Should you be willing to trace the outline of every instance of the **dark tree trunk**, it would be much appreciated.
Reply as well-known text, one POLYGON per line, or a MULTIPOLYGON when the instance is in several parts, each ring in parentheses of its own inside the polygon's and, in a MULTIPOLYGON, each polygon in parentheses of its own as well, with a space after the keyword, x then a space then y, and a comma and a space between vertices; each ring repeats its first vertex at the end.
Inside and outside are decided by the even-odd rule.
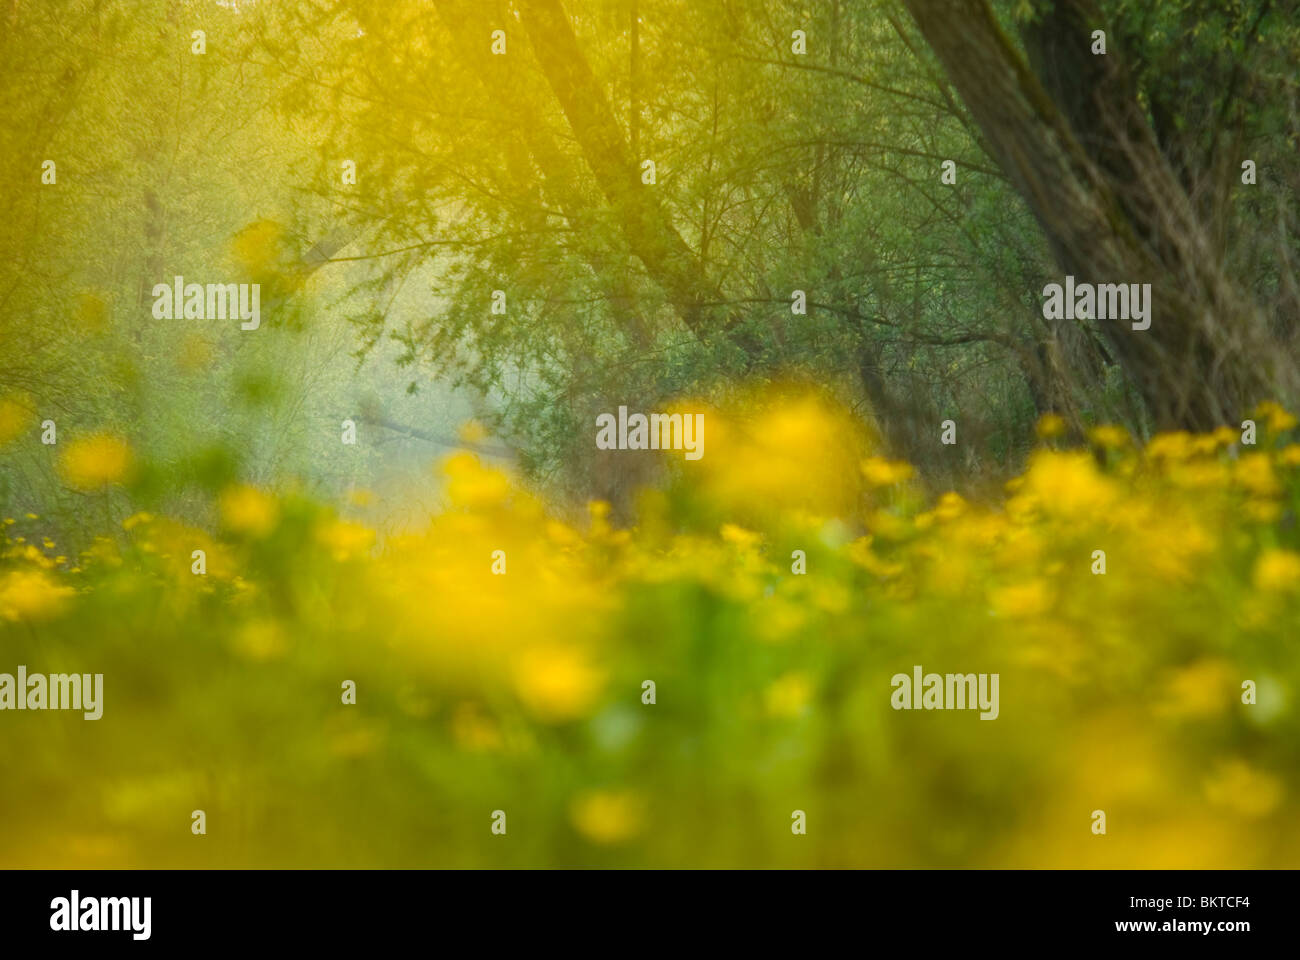
POLYGON ((585 58, 559 0, 520 0, 518 7, 539 64, 566 117, 586 161, 603 195, 619 216, 625 240, 652 278, 663 290, 688 329, 705 342, 724 332, 752 358, 761 346, 741 329, 742 315, 732 310, 719 323, 712 315, 713 306, 724 299, 653 193, 654 188, 640 183, 640 161, 631 151, 602 89, 585 58))
POLYGON ((1096 10, 1085 0, 1057 2, 1037 36, 1031 29, 1030 48, 1039 51, 1047 83, 1036 76, 998 24, 988 0, 904 0, 909 11, 987 139, 989 150, 1025 199, 1042 228, 1060 268, 1081 283, 1151 283, 1151 328, 1134 331, 1127 320, 1096 321, 1126 374, 1136 386, 1157 426, 1203 429, 1238 419, 1257 399, 1291 392, 1296 382, 1294 364, 1277 349, 1257 308, 1223 273, 1208 231, 1162 152, 1134 96, 1117 49, 1096 57, 1089 51, 1096 10))

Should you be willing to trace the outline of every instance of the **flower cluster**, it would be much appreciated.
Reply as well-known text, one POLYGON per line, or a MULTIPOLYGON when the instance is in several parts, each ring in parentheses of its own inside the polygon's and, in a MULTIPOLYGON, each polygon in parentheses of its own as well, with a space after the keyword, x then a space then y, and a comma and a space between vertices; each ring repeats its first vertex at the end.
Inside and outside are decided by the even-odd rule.
MULTIPOLYGON (((6 518, 0 553, 0 642, 33 670, 90 664, 106 675, 106 716, 75 774, 50 758, 70 732, 45 716, 0 739, 0 766, 58 802, 20 805, 7 818, 59 847, 9 846, 5 865, 205 863, 210 850, 187 845, 184 817, 192 807, 245 824, 226 862, 273 864, 441 865, 1294 866, 1300 861, 1300 661, 1294 652, 1300 615, 1300 456, 1295 419, 1275 404, 1259 409, 1254 444, 1235 431, 1160 434, 1141 446, 1116 427, 1094 428, 1081 448, 1062 447, 1060 418, 1045 417, 1026 467, 993 502, 926 492, 911 465, 886 458, 846 412, 818 397, 802 396, 709 412, 709 455, 643 495, 635 528, 616 529, 604 503, 567 515, 469 452, 446 458, 430 482, 445 504, 421 529, 383 536, 360 520, 364 493, 335 510, 299 493, 234 485, 218 498, 210 526, 138 512, 73 558, 39 535, 39 517, 6 518), (890 677, 919 663, 946 672, 1001 675, 999 718, 891 710, 890 677), (492 810, 509 815, 509 845, 489 842, 492 810), (807 812, 808 834, 791 840, 791 811, 807 812), (1091 832, 1094 810, 1107 812, 1107 836, 1091 832), (341 701, 343 682, 356 683, 356 704, 341 701)), ((104 434, 67 451, 67 482, 89 490, 120 481, 133 462, 123 442, 104 434)))

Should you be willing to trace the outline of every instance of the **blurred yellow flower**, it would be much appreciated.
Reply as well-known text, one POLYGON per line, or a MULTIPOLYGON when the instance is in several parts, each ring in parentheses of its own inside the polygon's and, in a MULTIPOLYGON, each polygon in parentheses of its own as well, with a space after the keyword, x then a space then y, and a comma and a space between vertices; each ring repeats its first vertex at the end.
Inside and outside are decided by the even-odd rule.
POLYGON ((510 483, 505 473, 496 469, 485 467, 473 453, 459 452, 447 458, 442 465, 442 471, 448 482, 448 494, 455 505, 472 509, 488 508, 504 503, 510 492, 510 483))
POLYGON ((283 227, 277 222, 267 219, 259 219, 246 226, 231 239, 230 250, 235 260, 255 281, 264 282, 272 278, 282 270, 285 258, 286 233, 283 227))
POLYGON ((1190 461, 1171 462, 1168 468, 1168 478, 1176 485, 1189 489, 1202 489, 1227 487, 1230 475, 1228 466, 1218 460, 1194 460, 1190 461))
POLYGON ((1243 455, 1237 462, 1234 476, 1237 483, 1252 493, 1264 497, 1272 496, 1280 492, 1280 485, 1273 471, 1271 462, 1267 454, 1258 452, 1243 455))
POLYGON ((253 661, 267 661, 283 657, 289 648, 289 639, 283 626, 275 620, 256 620, 248 623, 231 638, 231 646, 238 655, 253 661))
POLYGON ((727 523, 720 528, 720 536, 726 542, 731 543, 743 549, 753 549, 760 543, 762 538, 760 534, 745 529, 735 524, 727 523))
POLYGON ((99 432, 72 440, 65 448, 60 463, 61 474, 69 486, 81 490, 93 490, 123 482, 130 468, 131 460, 129 447, 121 437, 105 432, 99 432))
POLYGON ((1032 455, 1024 486, 1017 495, 1017 499, 1027 497, 1049 513, 1073 520, 1094 517, 1098 512, 1106 510, 1116 500, 1117 492, 1114 483, 1100 472, 1091 454, 1081 451, 1061 453, 1039 449, 1032 455))
POLYGON ((1104 449, 1118 449, 1125 446, 1129 441, 1129 434, 1123 428, 1113 425, 1100 425, 1088 430, 1088 437, 1093 444, 1104 449))
POLYGON ((848 548, 848 556, 856 563, 860 565, 875 575, 884 578, 891 578, 900 575, 904 568, 900 563, 887 561, 876 554, 871 548, 872 537, 862 537, 852 542, 848 548))
POLYGON ((621 843, 631 839, 643 829, 645 814, 645 803, 638 794, 628 791, 594 791, 577 796, 571 806, 571 819, 578 832, 591 842, 604 845, 621 843))
POLYGON ((955 520, 966 512, 967 504, 963 497, 953 491, 948 491, 941 496, 934 510, 935 515, 941 519, 947 521, 955 520))
POLYGON ((911 464, 904 461, 892 461, 879 457, 869 457, 861 462, 861 470, 870 485, 876 487, 888 487, 904 482, 912 477, 913 471, 911 464))
POLYGON ((1266 401, 1259 404, 1255 410, 1255 418, 1264 419, 1269 431, 1276 434, 1295 427, 1297 423, 1296 418, 1275 401, 1266 401))
POLYGON ((62 611, 66 604, 66 600, 76 592, 71 588, 60 585, 40 570, 14 570, 0 578, 0 616, 12 621, 21 620, 33 621, 49 619, 62 611))
POLYGON ((328 548, 336 561, 341 562, 363 554, 370 549, 376 539, 375 531, 363 525, 341 520, 333 520, 316 529, 316 541, 328 548))
POLYGON ((1215 443, 1221 447, 1226 447, 1236 442, 1240 436, 1239 431, 1231 427, 1226 426, 1222 426, 1215 429, 1211 435, 1215 443))
POLYGON ((1281 505, 1275 500, 1264 500, 1252 498, 1244 504, 1244 514, 1253 521, 1262 524, 1273 524, 1280 518, 1282 510, 1281 505))
POLYGON ((1300 554, 1288 550, 1278 549, 1270 549, 1261 554, 1256 561, 1253 573, 1253 582, 1257 589, 1269 592, 1291 591, 1300 587, 1300 554))
POLYGON ((571 647, 549 645, 528 650, 520 656, 514 671, 515 688, 522 702, 539 718, 549 722, 561 722, 581 716, 594 702, 603 684, 604 677, 581 652, 571 647))
POLYGON ((1047 440, 1062 436, 1066 432, 1067 424, 1063 417, 1055 413, 1050 412, 1042 415, 1037 422, 1035 429, 1036 435, 1041 439, 1047 440))
POLYGON ((764 694, 765 707, 768 714, 774 717, 793 718, 803 712, 810 702, 812 691, 812 685, 807 673, 791 672, 779 678, 768 687, 764 694))
POLYGON ((995 589, 990 592, 990 602, 995 612, 1001 616, 1011 618, 1027 618, 1041 615, 1050 608, 1052 600, 1047 584, 1040 580, 1035 579, 1021 584, 1015 584, 995 589))
POLYGON ((139 525, 150 523, 153 519, 152 515, 146 512, 137 512, 124 520, 122 524, 124 530, 129 532, 139 525))
POLYGON ((909 532, 910 526, 907 520, 888 510, 877 510, 868 518, 868 526, 874 534, 884 539, 894 540, 904 538, 909 532))
POLYGON ((279 517, 279 506, 272 496, 250 485, 240 485, 226 489, 220 497, 219 506, 223 523, 230 530, 255 538, 264 537, 274 529, 279 517))
POLYGON ((1148 459, 1153 460, 1184 460, 1193 453, 1193 442, 1191 434, 1184 431, 1162 432, 1153 437, 1146 446, 1145 452, 1148 459))
POLYGON ((738 520, 757 514, 769 517, 801 509, 825 515, 844 514, 858 502, 864 482, 860 468, 866 444, 861 425, 818 395, 809 392, 776 404, 763 397, 746 410, 711 411, 705 414, 707 438, 706 455, 690 470, 712 502, 725 507, 738 520))

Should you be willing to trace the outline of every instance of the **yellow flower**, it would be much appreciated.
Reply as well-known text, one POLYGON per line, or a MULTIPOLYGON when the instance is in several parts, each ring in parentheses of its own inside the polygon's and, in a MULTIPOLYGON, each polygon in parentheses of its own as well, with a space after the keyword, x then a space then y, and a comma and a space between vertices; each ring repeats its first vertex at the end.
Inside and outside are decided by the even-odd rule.
POLYGON ((913 474, 913 468, 909 463, 902 461, 892 461, 879 457, 870 457, 862 461, 861 468, 863 474, 871 486, 880 487, 886 487, 895 485, 910 479, 913 474))
POLYGON ((1277 500, 1264 500, 1252 498, 1244 504, 1244 515, 1255 522, 1265 525, 1275 523, 1281 515, 1281 507, 1277 500))
POLYGON ((522 702, 536 715, 547 722, 560 722, 581 716, 593 703, 603 683, 603 675, 578 651, 569 647, 548 646, 531 650, 521 656, 515 670, 515 688, 522 702))
POLYGON ((1035 428, 1036 435, 1041 439, 1052 439, 1064 435, 1067 428, 1066 420, 1058 414, 1049 412, 1040 417, 1035 428))
POLYGON ((236 653, 250 660, 257 661, 265 661, 280 658, 286 653, 289 647, 289 641, 284 629, 277 621, 263 620, 250 623, 232 637, 231 644, 236 653))
POLYGON ((1194 490, 1203 490, 1217 487, 1221 488, 1228 486, 1229 470, 1226 464, 1218 460, 1196 460, 1184 462, 1171 463, 1168 469, 1168 478, 1174 485, 1194 490))
POLYGON ((110 433, 100 432, 75 439, 65 448, 60 464, 61 472, 68 485, 79 490, 93 490, 122 482, 127 475, 131 462, 130 451, 124 439, 110 433))
POLYGON ((1031 458, 1025 484, 1020 495, 1029 497, 1050 513, 1069 518, 1091 517, 1111 506, 1117 495, 1113 482, 1100 473, 1091 454, 1084 451, 1060 453, 1040 449, 1031 458))
POLYGON ((229 488, 220 496, 219 506, 223 522, 228 529, 256 538, 264 537, 274 529, 279 515, 278 505, 272 496, 248 484, 229 488))
POLYGON ((143 524, 148 525, 153 519, 152 515, 146 512, 137 512, 124 520, 122 525, 124 530, 129 532, 137 526, 143 524))
POLYGON ((637 794, 626 791, 594 791, 579 796, 572 802, 570 814, 574 826, 586 839, 599 844, 615 844, 627 841, 642 830, 644 819, 644 803, 637 794))
POLYGON ((871 515, 867 523, 873 533, 885 539, 895 540, 904 538, 909 533, 909 525, 906 520, 887 510, 878 510, 871 515))
POLYGON ((1051 596, 1046 584, 1040 580, 1033 580, 1022 584, 1015 584, 993 590, 990 595, 990 602, 995 612, 1000 616, 1011 618, 1029 618, 1040 615, 1048 610, 1051 604, 1051 596))
POLYGON ((336 520, 317 529, 316 536, 317 541, 330 549, 335 560, 340 562, 360 555, 369 550, 376 540, 376 532, 363 525, 340 520, 336 520))
POLYGON ((47 619, 59 613, 65 604, 65 600, 75 592, 72 588, 60 586, 41 571, 27 570, 15 570, 0 578, 0 615, 9 620, 27 620, 31 621, 47 619))
POLYGON ((890 562, 885 560, 874 553, 871 548, 872 537, 861 537, 851 543, 847 550, 848 556, 855 562, 877 576, 885 578, 895 577, 902 573, 904 568, 901 564, 890 562))
POLYGON ((761 540, 761 535, 731 523, 725 523, 720 529, 720 535, 723 540, 743 549, 751 549, 757 546, 761 540))
POLYGON ((1300 586, 1300 554, 1291 551, 1279 549, 1270 549, 1259 555, 1254 568, 1253 581, 1257 589, 1269 592, 1280 592, 1293 590, 1300 586))
POLYGON ((1235 479, 1242 487, 1259 496, 1272 496, 1279 492, 1280 486, 1273 472, 1271 462, 1265 453, 1251 453, 1242 456, 1237 463, 1235 471, 1235 479))
POLYGON ((1088 433, 1089 438, 1093 444, 1104 449, 1118 449, 1126 445, 1129 440, 1129 435, 1123 428, 1113 425, 1102 425, 1092 428, 1088 433))
POLYGON ((462 452, 449 457, 443 462, 442 471, 448 481, 448 494, 456 505, 473 509, 481 509, 502 504, 508 497, 510 490, 509 478, 501 471, 483 466, 476 455, 462 452))
POLYGON ((812 694, 812 683, 805 673, 791 672, 779 678, 766 689, 764 696, 765 706, 769 715, 776 717, 792 718, 797 716, 805 710, 812 694))
POLYGON ((1147 445, 1146 452, 1148 459, 1155 460, 1183 460, 1190 456, 1193 450, 1193 446, 1191 434, 1185 431, 1175 431, 1156 434, 1147 445))
POLYGON ((1229 426, 1222 426, 1215 429, 1211 435, 1219 446, 1226 447, 1234 443, 1239 439, 1240 435, 1239 431, 1229 426))
POLYGON ((1272 401, 1266 401, 1259 404, 1255 410, 1255 416, 1266 420, 1269 431, 1276 434, 1295 427, 1297 423, 1296 418, 1277 403, 1272 401))
POLYGON ((274 279, 284 268, 286 239, 284 228, 273 220, 260 219, 246 226, 232 239, 230 247, 234 258, 253 279, 264 282, 274 279))
POLYGON ((966 501, 957 493, 952 490, 943 494, 935 508, 934 512, 937 517, 946 521, 954 520, 963 514, 966 510, 966 501))

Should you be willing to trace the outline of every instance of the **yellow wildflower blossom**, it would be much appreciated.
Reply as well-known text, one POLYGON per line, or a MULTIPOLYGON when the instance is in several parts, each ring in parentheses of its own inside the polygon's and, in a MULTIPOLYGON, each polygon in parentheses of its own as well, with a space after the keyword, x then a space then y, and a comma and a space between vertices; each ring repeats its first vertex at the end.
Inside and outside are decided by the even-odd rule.
POLYGON ((642 830, 645 812, 644 803, 638 794, 628 791, 593 791, 578 796, 571 805, 571 820, 578 832, 590 841, 599 844, 615 844, 627 841, 642 830))
POLYGON ((123 482, 130 468, 131 460, 129 448, 123 439, 111 433, 100 432, 75 439, 69 442, 63 453, 60 463, 60 470, 64 479, 71 487, 81 490, 93 490, 123 482))
POLYGON ((61 586, 40 570, 14 570, 0 577, 0 616, 12 621, 21 620, 35 621, 49 619, 64 610, 67 599, 75 593, 72 588, 61 586))
POLYGON ((1288 550, 1271 549, 1260 555, 1256 562, 1253 573, 1253 583, 1260 590, 1270 592, 1292 591, 1300 587, 1300 554, 1288 550))
POLYGON ((219 506, 223 523, 230 530, 256 538, 264 537, 273 530, 278 520, 279 508, 274 498, 257 488, 247 485, 241 485, 229 488, 220 496, 219 506))

